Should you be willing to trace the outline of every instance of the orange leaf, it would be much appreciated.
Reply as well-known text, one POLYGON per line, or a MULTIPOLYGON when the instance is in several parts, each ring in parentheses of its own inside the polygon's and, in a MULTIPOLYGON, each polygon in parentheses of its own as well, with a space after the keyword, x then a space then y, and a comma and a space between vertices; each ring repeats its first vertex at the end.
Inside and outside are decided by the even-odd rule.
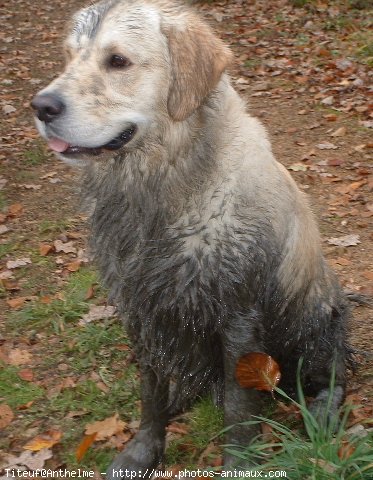
POLYGON ((6 303, 13 309, 19 309, 23 306, 27 299, 27 297, 17 297, 10 299, 6 300, 6 303))
POLYGON ((338 451, 338 457, 342 460, 346 460, 354 453, 355 449, 355 447, 351 445, 348 441, 344 440, 341 445, 341 446, 338 451))
POLYGON ((47 255, 54 250, 54 246, 49 244, 40 244, 39 247, 39 251, 40 255, 45 256, 47 255))
POLYGON ((81 261, 80 260, 76 260, 76 261, 71 262, 66 265, 67 270, 71 272, 75 272, 79 270, 81 265, 81 261))
POLYGON ((95 433, 97 433, 97 441, 103 440, 123 431, 124 427, 126 426, 125 422, 121 421, 117 413, 112 416, 102 421, 97 421, 90 424, 86 425, 85 434, 88 435, 95 433))
POLYGON ((266 354, 261 352, 253 352, 241 357, 237 363, 236 368, 236 379, 241 386, 245 388, 252 388, 263 391, 273 391, 274 387, 279 383, 281 376, 278 364, 273 358, 266 354))
POLYGON ((172 422, 167 428, 167 432, 170 432, 178 434, 184 435, 188 433, 188 429, 187 429, 186 425, 183 424, 178 422, 172 422))
POLYGON ((87 451, 94 441, 97 435, 97 431, 93 433, 85 436, 76 450, 76 458, 78 462, 80 462, 84 456, 87 451))
POLYGON ((19 410, 25 410, 29 408, 34 402, 34 400, 32 400, 30 401, 25 404, 20 405, 16 408, 19 410))
POLYGON ((17 216, 21 214, 23 210, 23 205, 19 203, 15 203, 15 204, 10 205, 8 209, 8 215, 13 217, 17 216))
POLYGON ((11 308, 16 309, 16 310, 21 308, 27 300, 28 301, 36 300, 37 297, 35 296, 27 296, 25 297, 17 297, 10 299, 6 300, 6 302, 11 308))
POLYGON ((366 279, 371 280, 373 281, 373 271, 364 271, 362 274, 366 279))
POLYGON ((95 284, 92 284, 88 289, 85 298, 85 300, 89 300, 93 298, 95 294, 95 284))
POLYGON ((17 281, 13 279, 2 279, 0 282, 7 291, 16 291, 20 290, 20 288, 17 281))
POLYGON ((38 451, 44 448, 50 448, 59 442, 62 436, 62 432, 55 430, 50 430, 37 436, 29 442, 22 448, 33 451, 38 451))
POLYGON ((0 430, 8 426, 12 421, 14 417, 13 411, 11 409, 7 404, 4 403, 0 405, 0 430))
POLYGON ((18 376, 23 380, 31 382, 33 380, 34 376, 33 370, 25 368, 27 369, 23 369, 18 372, 18 376))

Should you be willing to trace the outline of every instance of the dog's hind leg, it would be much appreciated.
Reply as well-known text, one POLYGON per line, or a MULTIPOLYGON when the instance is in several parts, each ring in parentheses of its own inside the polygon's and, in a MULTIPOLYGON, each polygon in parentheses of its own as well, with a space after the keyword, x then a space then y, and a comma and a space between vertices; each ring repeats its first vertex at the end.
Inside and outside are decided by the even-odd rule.
MULTIPOLYGON (((264 396, 261 392, 251 389, 242 388, 238 383, 236 379, 235 372, 237 363, 240 357, 251 352, 264 352, 260 338, 260 326, 256 313, 252 315, 243 317, 240 316, 235 319, 230 319, 229 324, 225 330, 223 338, 224 362, 224 426, 228 429, 225 434, 224 443, 228 446, 237 446, 237 449, 247 446, 260 432, 260 428, 259 424, 243 424, 243 422, 249 422, 253 420, 253 416, 260 414, 264 396)), ((243 462, 237 457, 225 451, 224 456, 224 464, 225 468, 242 468, 250 466, 250 461, 243 462)))
POLYGON ((142 410, 140 427, 138 432, 127 446, 114 460, 111 464, 108 469, 106 478, 110 480, 125 478, 133 479, 138 478, 144 479, 149 478, 153 475, 154 470, 161 461, 163 456, 165 445, 166 426, 169 420, 168 404, 169 386, 169 380, 164 378, 159 378, 155 372, 147 366, 141 366, 141 402, 142 410))

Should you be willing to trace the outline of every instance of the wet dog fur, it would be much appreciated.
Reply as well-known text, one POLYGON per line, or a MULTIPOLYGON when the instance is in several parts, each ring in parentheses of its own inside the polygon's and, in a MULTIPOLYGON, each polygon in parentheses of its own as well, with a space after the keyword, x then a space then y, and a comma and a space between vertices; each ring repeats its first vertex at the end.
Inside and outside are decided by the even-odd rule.
MULTIPOLYGON (((59 114, 45 120, 36 104, 38 129, 47 140, 60 139, 60 145, 77 146, 75 153, 59 152, 61 159, 80 165, 83 169, 82 188, 86 200, 94 207, 91 217, 91 244, 101 275, 110 292, 110 301, 117 305, 135 349, 141 372, 142 417, 139 432, 108 469, 108 478, 118 478, 114 472, 120 468, 135 471, 155 468, 163 457, 166 427, 172 412, 187 405, 201 395, 213 389, 222 401, 226 426, 235 425, 226 435, 225 443, 245 445, 258 433, 253 426, 236 425, 260 412, 262 393, 240 387, 234 378, 237 359, 250 352, 266 352, 280 364, 284 388, 294 387, 298 360, 303 357, 302 379, 304 388, 316 396, 314 407, 325 408, 331 372, 335 364, 336 386, 332 403, 332 416, 343 399, 348 348, 346 342, 347 309, 337 281, 323 259, 317 226, 304 194, 300 192, 285 168, 274 159, 265 129, 246 109, 225 71, 232 57, 228 49, 191 9, 169 1, 131 0, 109 0, 87 7, 75 15, 66 43, 67 69, 37 96, 57 95, 63 105, 59 114), (133 124, 136 133, 114 153, 104 147, 133 124), (124 68, 114 68, 108 60, 117 54, 131 60, 124 68), (170 391, 170 381, 177 385, 170 391)), ((226 453, 225 467, 233 466, 235 459, 226 453)))

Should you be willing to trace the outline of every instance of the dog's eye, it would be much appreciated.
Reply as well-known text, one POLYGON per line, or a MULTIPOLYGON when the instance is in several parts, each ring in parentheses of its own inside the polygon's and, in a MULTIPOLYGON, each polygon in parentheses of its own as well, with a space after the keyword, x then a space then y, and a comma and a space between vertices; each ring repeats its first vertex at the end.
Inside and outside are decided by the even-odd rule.
POLYGON ((130 66, 131 64, 130 60, 128 58, 118 55, 112 55, 109 60, 109 63, 110 67, 117 68, 117 69, 126 68, 130 66))

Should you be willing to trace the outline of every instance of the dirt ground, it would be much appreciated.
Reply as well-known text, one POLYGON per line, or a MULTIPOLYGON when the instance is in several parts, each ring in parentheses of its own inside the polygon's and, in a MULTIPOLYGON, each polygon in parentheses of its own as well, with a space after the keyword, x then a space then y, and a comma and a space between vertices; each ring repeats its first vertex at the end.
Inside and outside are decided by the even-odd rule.
MULTIPOLYGON (((197 4, 235 53, 235 62, 231 68, 234 84, 248 103, 250 112, 259 117, 268 129, 276 156, 291 172, 300 187, 309 197, 319 220, 325 254, 346 289, 354 293, 373 295, 373 258, 372 137, 373 117, 368 98, 373 52, 367 10, 352 9, 347 2, 307 2, 298 9, 285 0, 261 1, 224 0, 197 4)), ((51 356, 60 340, 60 330, 50 331, 39 325, 28 330, 27 323, 12 322, 32 302, 48 302, 51 295, 58 295, 86 263, 85 244, 86 233, 85 218, 79 213, 75 172, 47 152, 35 129, 29 104, 34 93, 47 84, 61 70, 64 61, 61 46, 66 20, 72 12, 87 3, 79 0, 52 2, 36 0, 14 0, 2 3, 1 90, 0 98, 2 111, 0 165, 0 288, 1 346, 0 357, 6 365, 14 366, 39 387, 62 375, 65 367, 48 366, 43 360, 51 356)), ((370 307, 353 303, 353 318, 351 322, 351 342, 357 352, 360 367, 349 383, 349 397, 361 406, 358 416, 373 417, 373 319, 370 307)), ((18 454, 25 437, 19 433, 23 428, 24 409, 13 409, 12 421, 4 431, 6 454, 18 454)), ((28 434, 29 438, 49 428, 53 421, 39 415, 28 434)), ((94 303, 104 305, 104 298, 97 294, 94 303)), ((0 382, 0 402, 5 398, 0 382)))

